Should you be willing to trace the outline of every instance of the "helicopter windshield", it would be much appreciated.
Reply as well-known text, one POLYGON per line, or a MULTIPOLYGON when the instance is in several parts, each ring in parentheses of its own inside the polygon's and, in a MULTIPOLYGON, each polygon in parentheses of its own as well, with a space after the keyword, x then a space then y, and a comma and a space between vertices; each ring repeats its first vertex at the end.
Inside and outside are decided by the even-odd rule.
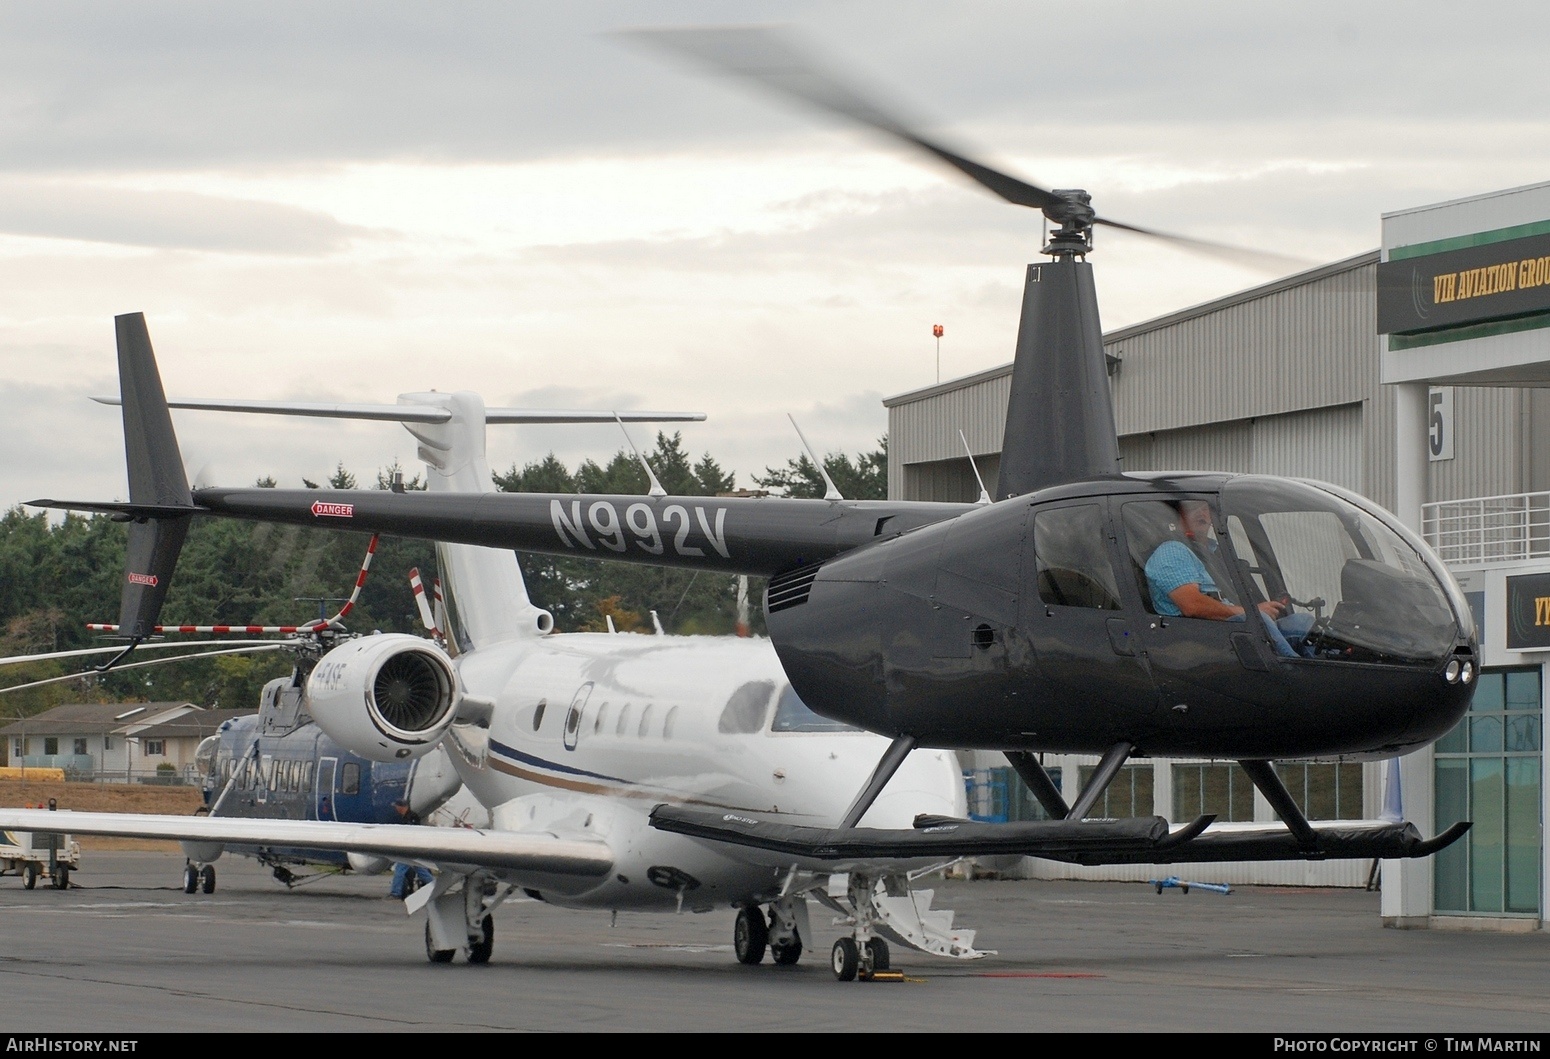
POLYGON ((220 738, 219 733, 204 738, 197 747, 195 755, 195 762, 198 773, 203 776, 212 775, 219 748, 220 738))
POLYGON ((1463 627, 1437 570, 1406 536, 1373 513, 1328 490, 1304 483, 1245 475, 1231 480, 1222 489, 1221 504, 1231 548, 1260 598, 1286 600, 1292 609, 1313 615, 1313 625, 1298 653, 1304 657, 1340 661, 1419 665, 1434 665, 1451 652, 1463 627))
POLYGON ((788 683, 782 689, 771 725, 771 732, 839 732, 860 730, 848 724, 818 715, 805 704, 788 683))

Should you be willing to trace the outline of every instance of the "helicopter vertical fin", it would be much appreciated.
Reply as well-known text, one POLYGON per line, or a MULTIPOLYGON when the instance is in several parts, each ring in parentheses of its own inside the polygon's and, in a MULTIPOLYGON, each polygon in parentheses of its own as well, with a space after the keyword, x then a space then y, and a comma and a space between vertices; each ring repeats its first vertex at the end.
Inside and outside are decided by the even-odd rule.
POLYGON ((126 570, 118 624, 120 633, 135 643, 152 634, 195 509, 143 313, 132 313, 115 318, 130 503, 166 509, 186 509, 185 513, 138 517, 129 525, 126 570))
POLYGON ((995 500, 1026 494, 1059 483, 1115 474, 1119 471, 1117 432, 1091 265, 1067 255, 1054 261, 1028 265, 995 500))

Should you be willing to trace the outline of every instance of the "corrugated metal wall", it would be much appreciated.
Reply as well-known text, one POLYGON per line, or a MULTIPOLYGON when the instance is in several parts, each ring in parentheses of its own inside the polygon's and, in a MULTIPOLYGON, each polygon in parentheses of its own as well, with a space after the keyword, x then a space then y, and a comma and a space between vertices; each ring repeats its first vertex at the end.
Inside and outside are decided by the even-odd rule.
MULTIPOLYGON (((1122 362, 1112 381, 1125 470, 1205 469, 1316 477, 1358 490, 1386 507, 1394 504, 1394 392, 1380 384, 1379 340, 1376 334, 1376 254, 1367 254, 1283 281, 1106 335, 1105 348, 1122 362)), ((898 498, 972 501, 978 495, 957 432, 962 429, 977 457, 999 454, 1010 384, 1010 365, 889 400, 890 495, 898 498)), ((1455 458, 1429 467, 1428 500, 1453 499, 1550 488, 1550 443, 1538 438, 1550 424, 1550 399, 1509 388, 1460 388, 1455 391, 1455 458)), ((995 463, 980 458, 981 473, 993 482, 995 463)))

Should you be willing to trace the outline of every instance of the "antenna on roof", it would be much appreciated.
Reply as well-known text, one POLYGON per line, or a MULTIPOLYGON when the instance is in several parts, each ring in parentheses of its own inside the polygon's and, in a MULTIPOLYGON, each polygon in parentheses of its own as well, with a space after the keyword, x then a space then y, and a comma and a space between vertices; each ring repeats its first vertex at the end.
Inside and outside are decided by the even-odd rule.
POLYGON ((788 412, 788 417, 802 442, 808 454, 826 486, 826 491, 823 499, 831 501, 844 499, 829 475, 823 463, 817 456, 793 416, 788 412))
POLYGON ((976 503, 988 505, 992 502, 978 469, 971 449, 967 442, 964 432, 960 429, 959 434, 979 486, 979 497, 976 503))
POLYGON ((665 490, 660 483, 644 457, 634 443, 617 412, 613 412, 614 417, 625 437, 627 442, 647 474, 650 484, 648 495, 655 497, 659 497, 667 495, 665 490))

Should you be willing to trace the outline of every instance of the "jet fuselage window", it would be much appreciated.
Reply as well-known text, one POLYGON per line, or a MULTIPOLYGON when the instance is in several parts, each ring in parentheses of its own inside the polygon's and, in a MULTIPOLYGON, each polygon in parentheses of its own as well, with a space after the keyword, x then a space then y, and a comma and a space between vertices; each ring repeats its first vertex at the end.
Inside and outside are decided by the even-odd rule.
POLYGON ((358 794, 360 790, 361 778, 361 768, 358 763, 351 762, 343 764, 340 787, 340 794, 351 795, 358 794))
POLYGON ((547 704, 545 699, 541 699, 535 707, 532 722, 532 727, 535 732, 540 730, 547 704))
POLYGON ((771 732, 798 732, 802 733, 860 731, 853 726, 818 715, 804 703, 788 683, 782 688, 771 726, 771 732))
POLYGON ((643 710, 637 733, 638 737, 644 737, 647 735, 652 717, 653 707, 651 704, 647 704, 643 710))
POLYGON ((718 719, 718 731, 724 734, 752 734, 763 730, 774 687, 774 681, 754 681, 744 684, 734 691, 718 719))
POLYGON ((679 707, 675 705, 669 709, 664 719, 662 735, 664 739, 668 739, 672 738, 674 726, 679 711, 679 707))

